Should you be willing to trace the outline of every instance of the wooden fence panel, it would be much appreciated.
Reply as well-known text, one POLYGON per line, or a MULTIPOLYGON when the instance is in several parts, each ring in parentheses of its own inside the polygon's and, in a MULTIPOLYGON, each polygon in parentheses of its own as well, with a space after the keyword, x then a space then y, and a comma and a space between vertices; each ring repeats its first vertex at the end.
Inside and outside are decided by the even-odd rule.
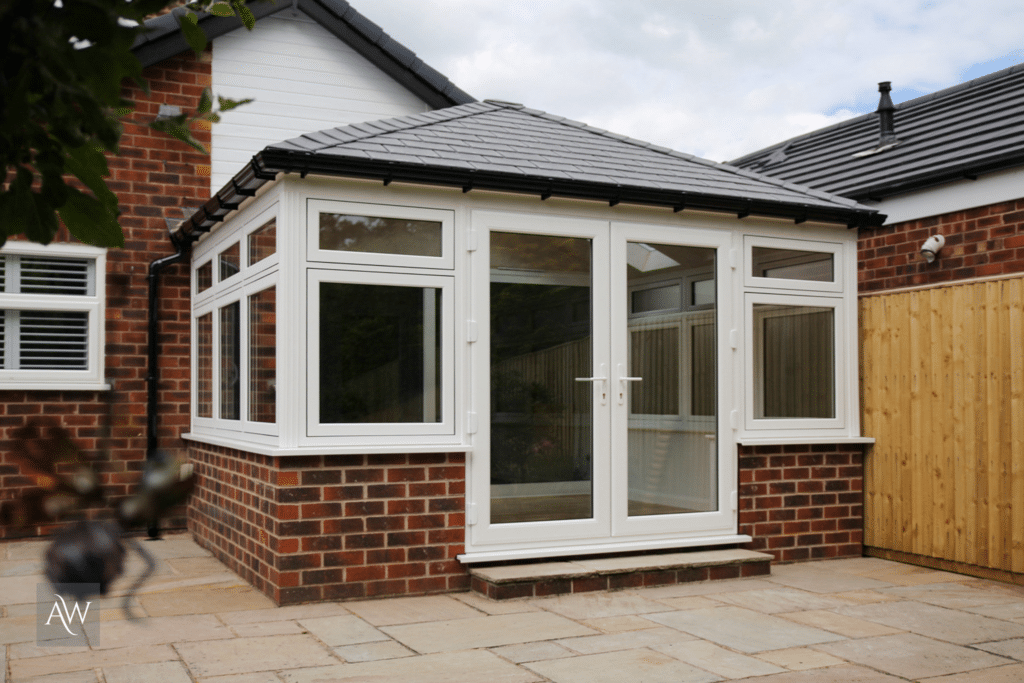
POLYGON ((865 546, 1013 572, 1024 572, 1024 277, 996 281, 969 283, 862 297, 859 304, 861 339, 861 389, 864 433, 877 439, 865 462, 865 546))

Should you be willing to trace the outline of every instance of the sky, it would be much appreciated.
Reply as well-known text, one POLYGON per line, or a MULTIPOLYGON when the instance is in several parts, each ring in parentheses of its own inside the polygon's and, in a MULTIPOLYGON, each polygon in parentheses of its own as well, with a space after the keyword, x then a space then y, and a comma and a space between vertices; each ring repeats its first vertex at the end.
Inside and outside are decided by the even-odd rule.
POLYGON ((475 98, 510 101, 713 160, 727 161, 760 148, 877 109, 879 81, 892 81, 894 102, 902 102, 1024 61, 1024 2, 1011 0, 557 0, 349 0, 355 8, 475 98))

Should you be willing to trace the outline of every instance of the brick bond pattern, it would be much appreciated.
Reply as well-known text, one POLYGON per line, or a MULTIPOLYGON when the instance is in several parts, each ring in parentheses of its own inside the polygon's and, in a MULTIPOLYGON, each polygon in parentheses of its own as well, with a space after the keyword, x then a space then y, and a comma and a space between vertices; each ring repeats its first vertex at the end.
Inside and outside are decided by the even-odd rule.
MULTIPOLYGON (((114 387, 114 407, 110 440, 99 444, 105 401, 103 392, 75 391, 0 391, 0 499, 12 499, 36 483, 10 456, 9 440, 12 432, 30 420, 44 420, 63 425, 87 454, 101 448, 109 453, 97 464, 106 493, 115 498, 126 494, 139 477, 145 457, 145 432, 147 341, 147 275, 149 262, 172 253, 164 217, 182 218, 181 206, 197 206, 209 196, 209 158, 176 140, 150 130, 144 122, 155 117, 161 104, 176 105, 190 111, 196 108, 203 88, 210 84, 210 52, 199 58, 189 52, 168 60, 143 72, 152 90, 148 96, 133 87, 125 90, 125 97, 135 103, 135 112, 126 119, 120 155, 109 159, 109 186, 118 196, 122 212, 120 221, 126 236, 126 248, 108 250, 105 370, 114 387)), ((160 338, 159 437, 162 448, 181 449, 179 435, 189 425, 189 265, 180 263, 165 270, 161 282, 160 338)), ((46 525, 26 529, 0 528, 0 538, 47 534, 55 527, 46 525)), ((184 527, 184 516, 165 518, 165 526, 184 527)), ((209 146, 209 130, 195 130, 194 137, 209 146)), ((72 241, 65 233, 57 241, 72 241)))
POLYGON ((455 557, 464 551, 465 505, 465 455, 451 454, 285 457, 264 456, 195 443, 190 450, 198 475, 196 492, 189 507, 189 527, 199 543, 212 551, 225 564, 280 605, 380 596, 438 593, 469 589, 469 576, 455 557))
POLYGON ((858 248, 858 272, 859 292, 864 293, 912 286, 931 285, 973 278, 1005 275, 1024 272, 1024 199, 930 217, 861 231, 858 248), (946 245, 935 262, 929 265, 920 254, 921 245, 932 234, 943 234, 946 245))
POLYGON ((741 446, 739 456, 739 533, 751 535, 755 539, 744 548, 773 554, 779 563, 818 559, 861 556, 863 535, 863 455, 861 446, 814 445, 788 445, 784 446, 741 446))

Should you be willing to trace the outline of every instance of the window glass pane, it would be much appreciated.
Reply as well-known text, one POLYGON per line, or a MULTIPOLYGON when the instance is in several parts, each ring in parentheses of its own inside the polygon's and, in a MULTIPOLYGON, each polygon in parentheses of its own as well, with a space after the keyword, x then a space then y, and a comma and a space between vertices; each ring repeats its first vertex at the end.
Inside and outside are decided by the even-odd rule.
POLYGON ((320 213, 319 226, 319 247, 325 250, 377 253, 437 257, 442 256, 442 223, 438 221, 417 220, 329 213, 320 213))
POLYGON ((196 269, 196 290, 198 294, 209 289, 212 287, 212 262, 208 261, 196 269))
POLYGON ((593 377, 591 239, 492 232, 490 238, 491 496, 491 522, 497 524, 521 522, 591 518, 593 514, 592 476, 594 383, 576 379, 593 377))
POLYGON ((90 259, 62 259, 28 256, 20 256, 20 292, 27 294, 45 294, 86 296, 91 295, 89 271, 90 259))
POLYGON ((197 339, 197 361, 196 413, 198 417, 212 417, 213 392, 212 380, 213 356, 213 342, 212 313, 206 313, 196 319, 197 339))
POLYGON ((714 279, 695 281, 692 284, 692 306, 707 306, 715 304, 715 283, 714 279))
POLYGON ((276 287, 271 287, 249 296, 249 420, 256 422, 265 422, 272 423, 276 421, 276 287))
POLYGON ((633 314, 663 310, 679 310, 682 305, 681 289, 679 284, 669 285, 634 291, 632 293, 631 309, 633 314))
POLYGON ((709 317, 707 322, 695 323, 691 328, 691 369, 692 373, 691 390, 691 414, 695 416, 715 416, 716 382, 715 362, 716 358, 715 339, 715 327, 713 317, 709 317))
POLYGON ((276 218, 269 221, 248 235, 248 265, 251 266, 268 257, 276 253, 276 218))
POLYGON ((239 371, 240 355, 240 303, 236 301, 230 305, 220 308, 220 406, 219 415, 221 419, 238 420, 240 416, 240 375, 239 371))
POLYGON ((222 282, 235 275, 240 271, 240 243, 235 244, 221 252, 218 259, 219 263, 219 281, 222 282))
POLYGON ((41 369, 86 370, 88 366, 88 313, 69 311, 23 311, 18 312, 18 365, 20 369, 41 369))
POLYGON ((755 338, 754 372, 756 385, 754 415, 756 419, 786 418, 835 418, 835 379, 834 308, 754 304, 753 311, 755 338))
POLYGON ((752 250, 752 273, 754 277, 789 279, 824 282, 834 282, 833 254, 829 253, 761 247, 754 246, 752 250))
POLYGON ((441 423, 441 289, 323 282, 320 286, 320 423, 441 423))

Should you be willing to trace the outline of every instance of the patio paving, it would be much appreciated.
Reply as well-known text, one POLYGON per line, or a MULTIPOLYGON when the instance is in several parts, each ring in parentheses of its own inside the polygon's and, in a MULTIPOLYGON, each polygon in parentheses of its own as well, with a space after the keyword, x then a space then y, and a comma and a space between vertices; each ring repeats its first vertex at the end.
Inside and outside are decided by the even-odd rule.
POLYGON ((87 647, 39 647, 35 641, 35 584, 42 581, 40 560, 47 541, 0 542, 0 665, 4 683, 148 683, 326 683, 336 681, 575 683, 757 681, 761 683, 892 683, 909 680, 936 683, 1016 683, 1024 680, 1024 588, 871 558, 777 565, 767 577, 497 602, 469 593, 278 608, 196 545, 186 533, 147 543, 160 567, 133 602, 134 621, 123 620, 119 599, 141 565, 134 562, 101 603, 101 642, 87 647))

